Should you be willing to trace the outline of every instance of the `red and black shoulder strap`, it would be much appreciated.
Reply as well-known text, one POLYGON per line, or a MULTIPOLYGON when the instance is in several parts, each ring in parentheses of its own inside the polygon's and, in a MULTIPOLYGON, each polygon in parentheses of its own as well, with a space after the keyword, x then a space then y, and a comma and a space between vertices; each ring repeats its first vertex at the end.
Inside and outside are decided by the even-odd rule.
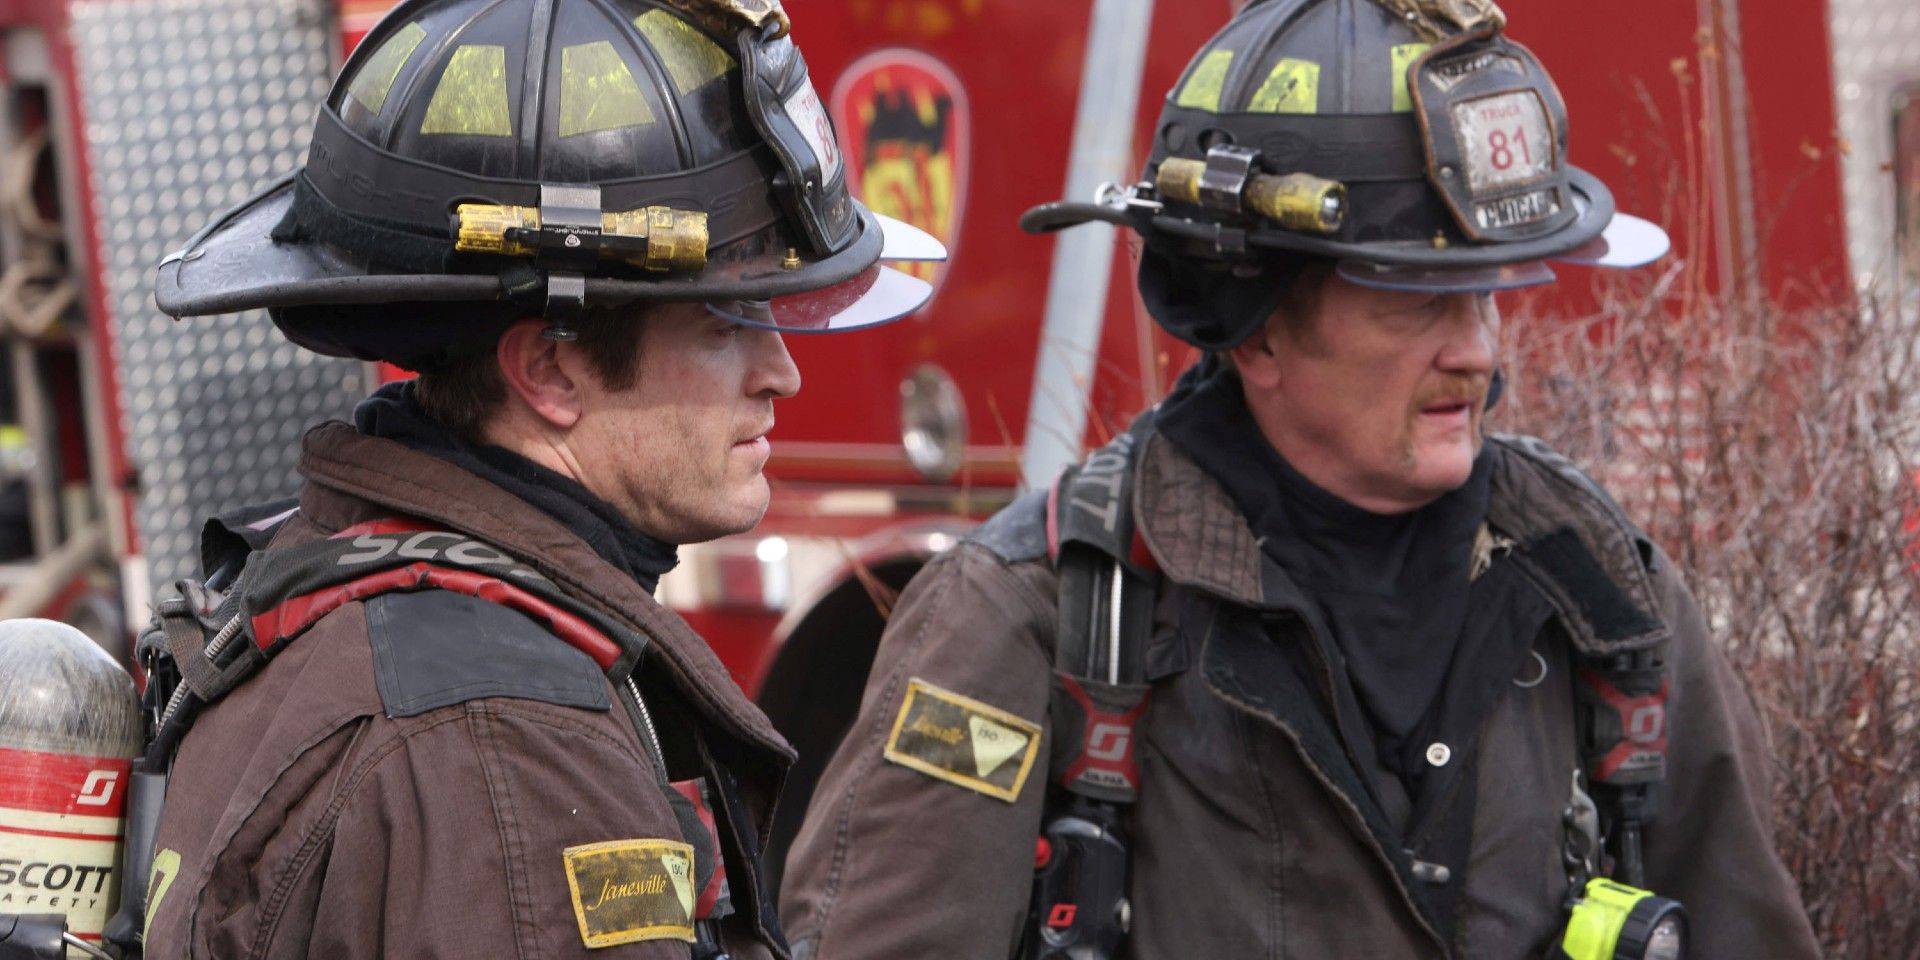
POLYGON ((1115 956, 1130 925, 1127 892, 1131 846, 1124 829, 1124 809, 1138 799, 1137 728, 1147 709, 1146 648, 1151 635, 1156 573, 1135 529, 1132 501, 1135 466, 1153 423, 1150 410, 1126 432, 1062 475, 1049 493, 1046 530, 1059 585, 1050 714, 1052 729, 1049 788, 1036 850, 1036 875, 1018 957, 1115 956))
POLYGON ((1146 709, 1145 656, 1151 631, 1156 578, 1151 556, 1138 536, 1132 511, 1135 464, 1153 425, 1149 413, 1083 462, 1062 472, 1048 503, 1049 546, 1059 583, 1052 718, 1054 727, 1052 765, 1053 780, 1065 790, 1107 802, 1131 803, 1137 795, 1137 769, 1133 759, 1133 727, 1146 709))
MULTIPOLYGON (((128 876, 146 877, 171 757, 199 709, 220 699, 332 612, 351 602, 368 603, 370 633, 377 632, 378 607, 385 601, 432 604, 436 612, 485 617, 516 614, 533 621, 592 663, 592 673, 626 684, 646 645, 646 638, 566 594, 547 576, 483 541, 408 518, 391 518, 360 524, 323 539, 277 549, 266 548, 276 527, 293 514, 291 510, 238 523, 211 524, 203 542, 207 569, 215 571, 214 586, 186 580, 161 604, 139 644, 148 670, 149 746, 136 768, 135 796, 130 802, 150 824, 129 827, 128 876)), ((704 778, 670 784, 657 743, 650 744, 661 786, 696 856, 697 919, 703 924, 733 911, 713 810, 713 789, 704 778)), ((409 686, 380 689, 390 713, 410 714, 444 704, 445 689, 409 686)), ((125 903, 111 930, 116 942, 136 950, 145 889, 130 881, 121 892, 125 903)), ((577 685, 578 706, 607 709, 605 687, 595 675, 593 685, 577 685)), ((635 726, 650 736, 652 723, 636 714, 635 726)), ((643 712, 636 687, 628 710, 643 712)), ((730 788, 721 785, 722 799, 732 800, 730 788)))

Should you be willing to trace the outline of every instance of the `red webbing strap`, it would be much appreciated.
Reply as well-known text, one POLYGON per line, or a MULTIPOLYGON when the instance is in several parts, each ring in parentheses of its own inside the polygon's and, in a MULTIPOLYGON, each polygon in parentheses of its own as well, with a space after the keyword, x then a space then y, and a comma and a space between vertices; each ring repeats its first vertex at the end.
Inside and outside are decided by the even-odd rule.
POLYGON ((605 672, 622 656, 622 648, 589 620, 563 606, 564 598, 551 599, 532 588, 549 582, 478 541, 411 518, 383 518, 357 524, 331 535, 324 543, 340 544, 337 558, 320 545, 293 548, 311 553, 275 575, 262 574, 271 585, 259 584, 267 591, 289 590, 293 595, 274 603, 270 593, 266 600, 274 605, 253 615, 249 623, 256 646, 270 656, 340 606, 394 591, 440 589, 467 595, 515 610, 546 625, 561 640, 587 654, 605 672), (497 576, 482 565, 510 575, 518 570, 525 578, 497 576), (354 575, 355 564, 369 571, 354 575), (328 582, 333 576, 346 576, 344 580, 328 582), (392 565, 403 558, 413 562, 392 565))
POLYGON ((708 799, 706 786, 703 778, 670 782, 669 787, 690 803, 700 824, 707 836, 713 855, 712 873, 698 892, 694 913, 696 919, 717 919, 733 912, 724 859, 718 852, 723 850, 715 816, 708 799))
POLYGON ((251 624, 256 644, 268 654, 276 653, 280 645, 310 628, 319 619, 348 602, 365 600, 390 591, 435 588, 468 595, 513 609, 546 624, 563 641, 589 655, 604 670, 609 670, 620 655, 620 647, 587 622, 512 583, 476 572, 417 562, 293 597, 253 618, 251 624))

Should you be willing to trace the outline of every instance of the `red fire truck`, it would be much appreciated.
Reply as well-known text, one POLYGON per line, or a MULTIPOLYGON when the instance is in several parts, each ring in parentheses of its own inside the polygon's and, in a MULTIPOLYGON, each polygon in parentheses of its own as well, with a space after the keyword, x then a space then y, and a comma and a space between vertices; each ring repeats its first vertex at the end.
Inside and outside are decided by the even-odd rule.
MULTIPOLYGON (((1129 241, 1101 226, 1032 238, 1013 227, 1024 208, 1137 177, 1160 102, 1195 49, 1233 13, 1234 0, 791 0, 797 35, 836 120, 855 189, 872 207, 941 236, 953 259, 920 268, 937 287, 931 307, 907 321, 859 336, 789 341, 807 385, 777 412, 773 509, 754 533, 689 547, 660 593, 704 634, 805 757, 789 791, 798 800, 854 712, 891 595, 932 555, 1156 399, 1191 356, 1155 332, 1132 290, 1129 241)), ((336 64, 394 0, 0 0, 0 323, 10 352, 0 404, 0 555, 0 616, 50 615, 78 621, 118 653, 155 587, 194 570, 199 516, 291 492, 296 439, 308 423, 345 414, 380 373, 287 347, 260 314, 173 323, 151 305, 151 268, 215 214, 301 160, 312 113, 336 64)), ((1704 263, 1720 288, 1797 304, 1871 291, 1912 312, 1920 277, 1920 7, 1907 0, 1592 4, 1545 0, 1512 5, 1513 33, 1552 67, 1570 109, 1574 160, 1616 186, 1623 208, 1668 224, 1680 256, 1704 263)), ((1585 310, 1589 278, 1569 268, 1543 314, 1585 310)))

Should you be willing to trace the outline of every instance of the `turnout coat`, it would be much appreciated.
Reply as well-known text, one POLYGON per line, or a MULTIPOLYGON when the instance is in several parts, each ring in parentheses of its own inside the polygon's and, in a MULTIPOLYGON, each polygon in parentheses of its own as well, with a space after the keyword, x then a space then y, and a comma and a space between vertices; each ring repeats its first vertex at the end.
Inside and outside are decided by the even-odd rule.
MULTIPOLYGON (((1314 638, 1299 591, 1264 553, 1224 490, 1169 442, 1149 435, 1133 489, 1136 524, 1163 577, 1147 657, 1152 694, 1134 752, 1143 785, 1126 823, 1133 843, 1129 956, 1147 958, 1540 958, 1566 924, 1562 813, 1579 759, 1570 659, 1576 649, 1599 654, 1665 643, 1670 673, 1668 774, 1644 842, 1650 888, 1684 903, 1692 916, 1693 957, 1812 958, 1817 951, 1799 898, 1770 841, 1768 744, 1747 693, 1729 669, 1674 568, 1592 481, 1536 441, 1492 438, 1489 574, 1513 577, 1517 597, 1541 612, 1509 646, 1517 654, 1478 691, 1484 717, 1450 748, 1417 806, 1377 799, 1382 774, 1344 745, 1339 725, 1360 722, 1329 647, 1314 638)), ((1020 500, 917 576, 895 607, 856 720, 826 772, 787 864, 781 906, 798 957, 814 960, 1008 957, 1026 917, 1047 781, 1049 682, 1057 617, 1055 573, 1047 556, 1044 492, 1020 500), (973 766, 940 767, 913 733, 926 698, 992 736, 973 766), (1009 752, 1007 732, 1036 739, 1032 753, 1009 752)))
MULTIPOLYGON (((698 846, 666 798, 647 739, 623 702, 627 685, 533 619, 478 597, 428 590, 358 599, 333 610, 198 718, 178 753, 160 831, 150 902, 148 958, 228 958, 689 957, 687 914, 663 871, 675 852, 698 846)), ((737 959, 787 956, 759 875, 758 852, 792 752, 688 626, 549 515, 443 460, 332 422, 307 434, 300 468, 308 481, 297 514, 280 525, 269 550, 310 543, 370 522, 399 516, 484 541, 642 639, 634 680, 646 700, 672 779, 706 779, 736 912, 719 923, 722 945, 737 959)))

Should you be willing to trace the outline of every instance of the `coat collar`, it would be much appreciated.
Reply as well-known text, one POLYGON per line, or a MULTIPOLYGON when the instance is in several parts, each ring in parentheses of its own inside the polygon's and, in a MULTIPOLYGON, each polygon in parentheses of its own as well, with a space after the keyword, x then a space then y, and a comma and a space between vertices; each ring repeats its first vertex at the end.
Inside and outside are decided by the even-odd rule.
POLYGON ((785 767, 795 754, 760 711, 748 701, 708 645, 680 617, 659 604, 631 578, 605 561, 583 540, 548 516, 486 481, 443 460, 391 441, 362 435, 343 422, 319 424, 306 435, 298 470, 312 482, 301 503, 304 514, 321 526, 336 530, 379 514, 394 513, 438 523, 490 543, 537 569, 573 596, 649 638, 676 687, 716 726, 754 747, 776 771, 785 767))
MULTIPOLYGON (((1537 439, 1492 435, 1488 441, 1495 457, 1488 525, 1512 541, 1514 553, 1529 571, 1529 579, 1552 603, 1579 649, 1593 656, 1656 646, 1672 633, 1659 614, 1658 594, 1651 575, 1660 554, 1595 482, 1537 439)), ((1156 433, 1148 435, 1138 463, 1133 505, 1140 535, 1166 578, 1248 608, 1273 609, 1298 603, 1299 590, 1265 559, 1246 520, 1222 487, 1179 449, 1156 433)))

